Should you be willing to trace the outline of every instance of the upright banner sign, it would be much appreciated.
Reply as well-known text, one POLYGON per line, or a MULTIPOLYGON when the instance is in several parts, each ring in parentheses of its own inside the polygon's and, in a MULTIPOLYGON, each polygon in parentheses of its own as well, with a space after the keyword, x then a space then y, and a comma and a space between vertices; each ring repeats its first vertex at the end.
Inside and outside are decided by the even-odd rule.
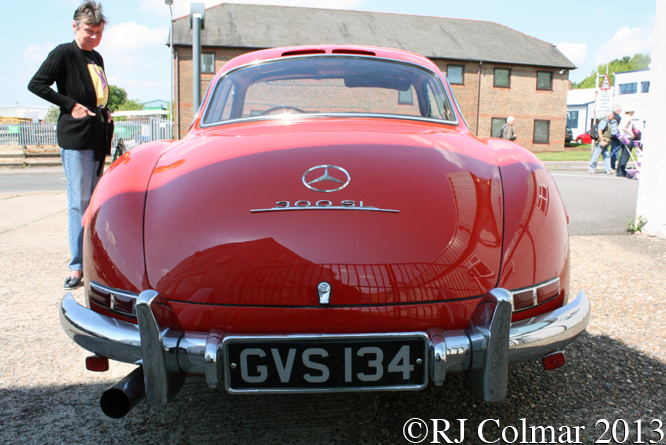
POLYGON ((607 115, 612 109, 613 104, 612 103, 611 87, 609 79, 607 74, 606 74, 597 94, 597 98, 596 111, 597 109, 596 117, 600 119, 607 115))

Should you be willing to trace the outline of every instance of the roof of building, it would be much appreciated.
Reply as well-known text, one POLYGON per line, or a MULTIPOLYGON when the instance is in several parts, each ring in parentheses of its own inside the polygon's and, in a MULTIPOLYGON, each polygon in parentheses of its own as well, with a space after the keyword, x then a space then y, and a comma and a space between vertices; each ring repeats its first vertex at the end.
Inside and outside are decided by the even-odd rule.
MULTIPOLYGON (((290 46, 326 44, 352 44, 396 48, 414 52, 430 58, 542 66, 571 69, 577 67, 553 45, 494 22, 452 18, 343 10, 281 6, 226 3, 206 9, 201 40, 202 47, 223 47, 257 49, 290 46)), ((173 45, 192 46, 192 34, 189 15, 175 20, 173 26, 173 45)))

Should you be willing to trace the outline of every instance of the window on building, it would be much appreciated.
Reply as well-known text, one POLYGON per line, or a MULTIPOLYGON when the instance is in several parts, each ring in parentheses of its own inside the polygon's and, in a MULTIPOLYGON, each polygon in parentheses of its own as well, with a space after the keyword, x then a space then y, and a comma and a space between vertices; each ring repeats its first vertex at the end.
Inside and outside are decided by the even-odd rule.
POLYGON ((413 90, 410 89, 403 91, 398 91, 398 103, 401 105, 413 105, 413 100, 412 91, 413 90))
POLYGON ((510 84, 511 70, 503 68, 495 68, 494 73, 494 87, 501 87, 510 88, 510 84))
POLYGON ((460 65, 447 65, 447 78, 451 84, 464 84, 464 66, 460 65))
POLYGON ((215 57, 214 53, 201 53, 201 69, 202 73, 215 73, 215 57))
POLYGON ((571 128, 578 128, 579 111, 577 110, 573 110, 575 111, 567 111, 567 121, 566 126, 570 127, 571 128))
POLYGON ((549 143, 550 121, 546 120, 534 120, 534 134, 533 141, 534 143, 547 144, 549 143))
POLYGON ((552 90, 552 77, 553 73, 549 71, 537 71, 537 90, 552 90))
POLYGON ((637 92, 637 82, 633 83, 620 84, 619 87, 619 93, 620 95, 629 94, 636 94, 637 92))
POLYGON ((505 123, 506 123, 506 117, 493 117, 491 123, 491 132, 490 137, 496 137, 499 135, 500 131, 505 123))
POLYGON ((649 81, 645 82, 641 82, 641 93, 649 93, 650 83, 649 81))

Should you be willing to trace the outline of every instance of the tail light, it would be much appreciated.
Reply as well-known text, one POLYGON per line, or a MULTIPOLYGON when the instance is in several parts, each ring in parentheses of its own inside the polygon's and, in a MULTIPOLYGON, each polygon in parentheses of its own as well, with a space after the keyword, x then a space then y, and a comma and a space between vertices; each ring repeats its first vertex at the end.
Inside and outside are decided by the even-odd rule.
POLYGON ((136 316, 135 306, 137 294, 125 291, 106 287, 95 282, 91 282, 89 288, 89 297, 91 304, 95 304, 104 308, 110 310, 126 317, 135 318, 136 316))
POLYGON ((514 312, 525 310, 549 301, 556 297, 561 293, 559 276, 549 280, 529 287, 509 291, 513 294, 514 312))

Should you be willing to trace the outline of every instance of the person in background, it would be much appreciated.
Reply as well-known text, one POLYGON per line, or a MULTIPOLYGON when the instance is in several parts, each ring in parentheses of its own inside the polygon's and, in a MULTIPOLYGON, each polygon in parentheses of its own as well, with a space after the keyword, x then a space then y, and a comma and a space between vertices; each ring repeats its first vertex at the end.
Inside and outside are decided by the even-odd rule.
POLYGON ((614 115, 611 110, 598 124, 598 129, 599 139, 598 139, 589 164, 588 173, 595 174, 599 155, 601 154, 603 158, 604 168, 606 174, 612 174, 610 163, 610 155, 608 151, 611 138, 611 120, 613 119, 614 115))
POLYGON ((514 132, 513 127, 515 120, 513 116, 509 116, 506 122, 503 126, 501 132, 501 136, 504 140, 505 139, 513 141, 516 140, 517 136, 514 132))
POLYGON ((616 170, 616 162, 618 158, 618 154, 622 148, 622 144, 619 140, 617 136, 619 131, 619 125, 621 121, 621 105, 615 105, 613 109, 613 119, 610 121, 611 125, 611 134, 610 163, 611 169, 616 170))
POLYGON ((113 129, 110 111, 106 107, 109 91, 102 56, 93 49, 100 44, 107 20, 102 11, 102 5, 90 0, 86 0, 75 11, 72 23, 74 41, 57 46, 49 54, 29 83, 28 89, 40 97, 60 107, 60 115, 57 125, 57 138, 67 182, 69 239, 71 258, 69 266, 70 272, 64 283, 66 290, 81 287, 83 278, 82 257, 83 234, 82 217, 88 206, 93 191, 103 171, 105 156, 110 153, 110 145, 113 129), (54 82, 58 91, 51 88, 54 82))
POLYGON ((627 166, 631 151, 633 148, 634 133, 633 132, 634 126, 632 120, 634 113, 633 107, 627 106, 620 122, 619 129, 620 142, 622 143, 621 154, 617 167, 616 175, 619 177, 626 177, 626 166, 627 166))

